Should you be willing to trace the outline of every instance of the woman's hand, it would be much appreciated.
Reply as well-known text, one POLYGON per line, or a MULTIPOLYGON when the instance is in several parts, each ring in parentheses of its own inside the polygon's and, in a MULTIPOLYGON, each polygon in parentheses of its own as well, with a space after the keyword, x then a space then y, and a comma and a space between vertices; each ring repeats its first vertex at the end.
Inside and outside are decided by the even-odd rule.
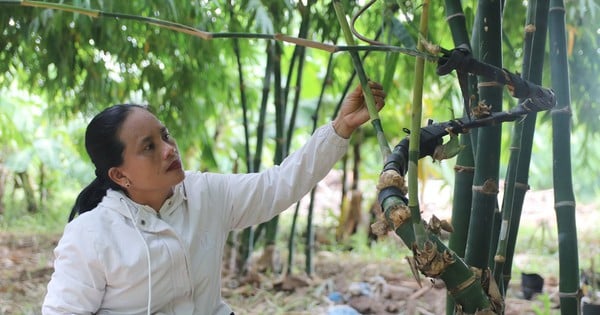
MULTIPOLYGON (((338 135, 344 138, 349 138, 355 129, 370 119, 366 103, 361 86, 359 84, 345 99, 341 107, 338 115, 333 122, 334 129, 338 135)), ((386 95, 381 84, 373 81, 369 81, 369 87, 374 97, 377 111, 381 110, 385 103, 384 99, 386 95)))

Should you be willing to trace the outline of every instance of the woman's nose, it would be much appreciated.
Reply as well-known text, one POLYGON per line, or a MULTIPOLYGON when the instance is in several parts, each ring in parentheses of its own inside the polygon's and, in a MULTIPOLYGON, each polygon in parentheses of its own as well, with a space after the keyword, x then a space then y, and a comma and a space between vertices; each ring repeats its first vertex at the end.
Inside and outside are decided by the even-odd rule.
POLYGON ((164 159, 167 159, 171 157, 172 156, 177 154, 177 150, 176 146, 172 145, 166 145, 165 148, 164 155, 163 153, 164 159))

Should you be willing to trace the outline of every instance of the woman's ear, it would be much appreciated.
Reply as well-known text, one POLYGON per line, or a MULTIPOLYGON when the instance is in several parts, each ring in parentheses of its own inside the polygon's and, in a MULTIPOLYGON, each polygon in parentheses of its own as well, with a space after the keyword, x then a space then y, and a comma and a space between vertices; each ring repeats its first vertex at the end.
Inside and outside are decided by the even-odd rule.
POLYGON ((120 186, 126 189, 130 187, 132 185, 131 184, 129 180, 118 167, 111 167, 108 171, 108 177, 114 182, 120 186))

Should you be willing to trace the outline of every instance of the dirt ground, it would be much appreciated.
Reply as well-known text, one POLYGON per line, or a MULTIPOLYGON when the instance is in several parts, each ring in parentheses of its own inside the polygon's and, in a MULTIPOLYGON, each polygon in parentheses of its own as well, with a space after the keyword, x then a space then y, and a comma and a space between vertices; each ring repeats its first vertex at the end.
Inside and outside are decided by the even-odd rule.
MULTIPOLYGON (((223 296, 238 314, 383 314, 445 314, 446 291, 442 283, 433 283, 423 277, 421 288, 410 273, 408 265, 404 259, 378 260, 374 262, 368 257, 350 252, 338 252, 318 251, 315 258, 315 273, 312 278, 296 275, 284 277, 280 274, 251 273, 246 282, 223 275, 223 296)), ((19 235, 0 232, 0 314, 38 314, 52 270, 53 249, 61 235, 19 235)), ((546 305, 539 299, 532 301, 522 299, 518 279, 514 279, 507 293, 506 314, 557 314, 557 281, 555 277, 548 277, 545 283, 544 291, 550 298, 546 305)), ((547 210, 552 208, 552 196, 550 192, 528 194, 527 201, 538 206, 527 206, 524 215, 529 223, 553 221, 554 214, 548 215, 547 210)), ((578 225, 583 229, 599 219, 597 206, 578 209, 578 225)), ((438 203, 447 204, 443 198, 436 198, 432 203, 423 202, 424 214, 430 208, 441 209, 438 203)), ((516 262, 524 257, 515 257, 516 262)), ((438 216, 444 217, 444 212, 438 216)))
MULTIPOLYGON (((225 276, 223 286, 223 296, 234 308, 237 314, 359 314, 349 312, 348 306, 362 314, 444 314, 446 291, 442 284, 422 278, 422 288, 408 272, 405 261, 387 261, 369 262, 367 257, 355 256, 351 252, 339 253, 321 251, 316 254, 315 270, 316 276, 311 278, 295 275, 286 278, 280 275, 252 274, 242 282, 237 281, 225 276)), ((0 241, 0 314, 38 314, 52 271, 52 250, 58 241, 59 235, 52 235, 43 237, 34 235, 18 235, 1 233, 0 241)), ((540 302, 532 302, 511 296, 507 301, 507 314, 534 314, 532 305, 536 303, 541 308, 540 302)), ((556 292, 556 287, 549 286, 545 289, 549 292, 556 292)), ((518 291, 518 287, 510 289, 518 291)))

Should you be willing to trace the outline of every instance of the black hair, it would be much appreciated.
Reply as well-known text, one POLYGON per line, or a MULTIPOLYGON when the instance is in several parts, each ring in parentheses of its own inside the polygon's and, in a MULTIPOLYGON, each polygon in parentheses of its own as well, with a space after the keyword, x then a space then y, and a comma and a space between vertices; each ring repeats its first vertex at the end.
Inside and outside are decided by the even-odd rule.
POLYGON ((95 167, 95 172, 96 178, 86 187, 80 192, 71 211, 68 221, 71 221, 78 214, 82 214, 95 208, 106 194, 107 189, 123 190, 121 187, 109 178, 108 173, 109 169, 113 167, 120 166, 123 162, 123 157, 124 145, 119 138, 119 132, 122 125, 130 112, 135 108, 140 108, 147 109, 145 106, 133 104, 118 104, 105 109, 94 117, 87 126, 85 136, 85 144, 86 150, 91 160, 95 167))

